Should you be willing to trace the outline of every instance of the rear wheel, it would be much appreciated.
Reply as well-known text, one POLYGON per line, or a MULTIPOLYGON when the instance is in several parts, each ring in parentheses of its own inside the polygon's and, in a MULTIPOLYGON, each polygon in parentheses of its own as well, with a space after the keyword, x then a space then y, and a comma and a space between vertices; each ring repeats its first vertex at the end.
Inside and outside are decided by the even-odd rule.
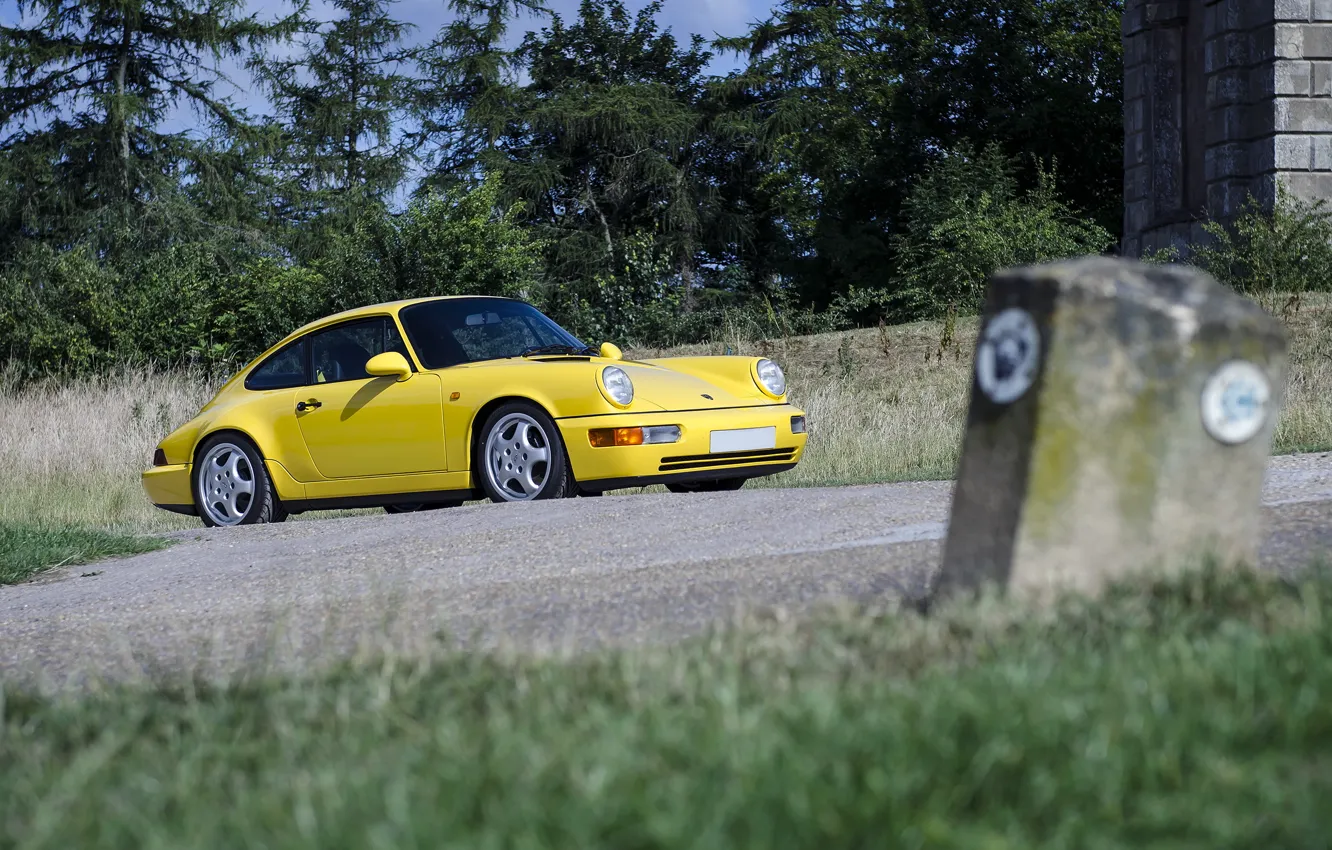
POLYGON ((478 458, 480 485, 493 502, 515 502, 562 498, 574 493, 575 484, 561 438, 553 421, 542 409, 531 403, 513 402, 502 406, 490 415, 482 429, 478 458))
POLYGON ((731 479, 704 481, 674 484, 667 484, 667 489, 673 493, 725 492, 737 491, 741 489, 748 480, 743 478, 734 478, 731 479))
POLYGON ((281 522, 287 518, 287 512, 279 500, 259 451, 249 439, 237 434, 220 434, 206 440, 200 449, 192 476, 193 494, 200 518, 208 527, 226 527, 242 525, 281 522))

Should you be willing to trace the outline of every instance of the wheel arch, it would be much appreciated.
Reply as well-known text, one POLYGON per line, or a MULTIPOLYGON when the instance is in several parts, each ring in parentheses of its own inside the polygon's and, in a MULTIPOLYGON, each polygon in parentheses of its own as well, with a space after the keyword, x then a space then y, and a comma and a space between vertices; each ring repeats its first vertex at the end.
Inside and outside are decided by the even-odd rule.
POLYGON ((241 428, 231 425, 225 425, 201 432, 196 440, 192 454, 192 464, 197 465, 202 447, 209 440, 222 435, 234 435, 242 437, 254 445, 263 460, 267 461, 271 459, 260 441, 252 434, 241 428))
MULTIPOLYGON (((199 463, 201 449, 205 442, 217 436, 234 435, 246 439, 254 446, 265 466, 279 502, 298 501, 305 498, 305 486, 294 479, 282 460, 265 449, 264 441, 256 438, 255 433, 248 429, 229 423, 201 431, 200 435, 195 442, 191 459, 192 467, 199 463)), ((191 472, 191 492, 193 492, 193 472, 191 472)))
MULTIPOLYGON (((491 399, 479 408, 469 423, 467 436, 468 460, 470 475, 473 487, 479 490, 482 484, 478 476, 481 470, 479 454, 480 450, 481 430, 484 424, 494 412, 507 403, 527 403, 539 409, 555 423, 555 417, 551 412, 549 406, 529 396, 509 394, 491 399)), ((562 439, 557 423, 555 429, 556 436, 562 439)))

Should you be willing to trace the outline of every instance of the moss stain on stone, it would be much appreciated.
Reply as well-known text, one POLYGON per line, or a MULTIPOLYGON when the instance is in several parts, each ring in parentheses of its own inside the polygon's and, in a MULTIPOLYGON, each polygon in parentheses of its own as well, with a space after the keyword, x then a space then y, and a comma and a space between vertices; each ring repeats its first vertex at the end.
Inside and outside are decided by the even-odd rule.
POLYGON ((1076 377, 1059 368, 1058 358, 1051 358, 1045 368, 1022 518, 1027 533, 1036 541, 1048 543, 1058 525, 1061 505, 1072 495, 1079 461, 1078 448, 1083 438, 1075 424, 1064 413, 1078 405, 1076 377))
POLYGON ((1089 467, 1097 467, 1110 477, 1120 522, 1145 536, 1150 534, 1164 461, 1159 455, 1160 433, 1171 413, 1169 396, 1149 382, 1121 407, 1091 405, 1080 395, 1087 379, 1083 371, 1070 367, 1069 361, 1082 362, 1078 352, 1053 352, 1044 377, 1023 516, 1025 532, 1033 542, 1048 544, 1055 541, 1062 512, 1077 489, 1077 479, 1089 467), (1103 418, 1093 426, 1073 413, 1091 408, 1100 410, 1103 418))
POLYGON ((1164 460, 1159 454, 1161 429, 1173 415, 1168 409, 1168 395, 1149 383, 1134 396, 1125 416, 1109 422, 1105 442, 1104 467, 1115 475, 1117 504, 1122 517, 1130 527, 1138 528, 1144 535, 1150 534, 1164 460))

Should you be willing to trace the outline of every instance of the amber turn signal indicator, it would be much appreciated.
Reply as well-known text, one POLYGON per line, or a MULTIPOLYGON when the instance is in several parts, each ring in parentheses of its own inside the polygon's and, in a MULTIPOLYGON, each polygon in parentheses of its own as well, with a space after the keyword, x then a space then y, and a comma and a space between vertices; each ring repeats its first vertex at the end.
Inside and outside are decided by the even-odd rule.
POLYGON ((600 448, 618 446, 635 446, 644 444, 644 434, 642 428, 617 428, 615 429, 594 429, 589 431, 589 438, 592 446, 600 448))
POLYGON ((598 448, 621 446, 634 446, 656 444, 668 444, 678 442, 681 438, 681 427, 672 425, 607 429, 593 429, 589 431, 589 439, 592 446, 598 448))

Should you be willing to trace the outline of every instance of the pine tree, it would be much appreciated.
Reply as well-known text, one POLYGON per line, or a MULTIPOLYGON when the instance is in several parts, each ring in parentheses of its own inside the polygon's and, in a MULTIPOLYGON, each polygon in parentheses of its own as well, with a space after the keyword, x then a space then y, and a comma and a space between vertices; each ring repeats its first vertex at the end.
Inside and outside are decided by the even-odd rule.
POLYGON ((481 162, 504 175, 505 185, 524 202, 530 222, 546 231, 553 249, 552 270, 557 279, 571 281, 621 273, 629 246, 649 237, 653 253, 672 271, 681 303, 688 309, 696 292, 700 266, 732 262, 747 225, 726 191, 744 157, 738 116, 716 95, 705 70, 712 57, 698 35, 683 45, 656 24, 661 4, 654 1, 632 16, 621 0, 583 0, 576 20, 567 24, 558 14, 543 32, 530 34, 516 53, 531 81, 510 91, 502 120, 503 134, 481 162))
POLYGON ((19 212, 10 214, 10 229, 0 235, 0 257, 19 239, 32 237, 62 245, 134 219, 134 209, 171 195, 179 188, 182 174, 208 158, 217 147, 204 144, 197 133, 162 131, 162 125, 178 108, 191 110, 207 130, 242 135, 250 125, 247 116, 216 89, 226 78, 220 64, 294 31, 296 15, 268 22, 244 13, 245 0, 18 0, 19 22, 0 27, 0 63, 4 76, 0 94, 0 149, 20 183, 10 188, 19 212))
POLYGON ((339 17, 332 21, 313 27, 300 52, 288 58, 255 58, 250 65, 271 95, 284 135, 284 154, 276 162, 285 179, 284 192, 300 219, 324 210, 343 220, 356 214, 363 202, 382 203, 395 192, 405 176, 409 154, 394 130, 404 110, 409 80, 401 71, 413 54, 402 44, 411 27, 390 17, 393 0, 332 0, 339 17))
POLYGON ((480 159, 494 147, 508 120, 510 95, 521 68, 521 59, 502 45, 513 19, 523 15, 544 15, 549 12, 541 0, 448 0, 448 7, 456 19, 444 26, 430 45, 418 55, 419 81, 414 94, 414 109, 418 129, 409 135, 415 150, 421 152, 430 169, 419 190, 423 195, 461 181, 475 182, 481 180, 480 159))

